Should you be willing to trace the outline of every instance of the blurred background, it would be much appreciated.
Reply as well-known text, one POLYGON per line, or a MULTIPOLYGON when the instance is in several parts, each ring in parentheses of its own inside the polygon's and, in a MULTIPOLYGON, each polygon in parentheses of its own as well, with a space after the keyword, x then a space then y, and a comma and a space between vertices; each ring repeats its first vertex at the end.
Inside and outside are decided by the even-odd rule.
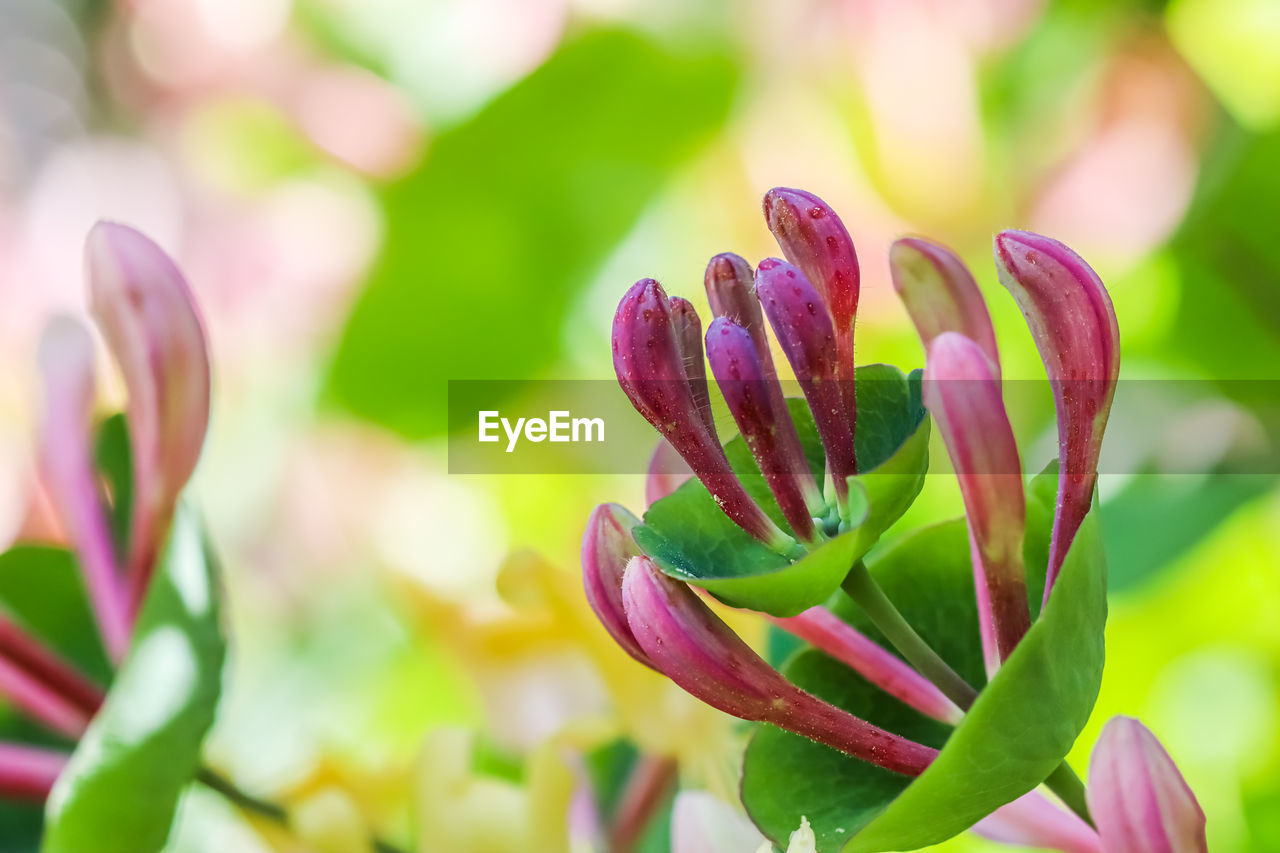
MULTIPOLYGON (((185 801, 173 851, 357 850, 367 828, 397 839, 419 826, 421 851, 517 851, 542 820, 563 823, 579 785, 545 769, 548 752, 592 757, 618 736, 684 761, 682 784, 731 799, 742 731, 628 661, 593 623, 579 594, 577 550, 587 512, 605 499, 643 509, 641 476, 448 474, 446 380, 610 378, 609 325, 618 296, 636 278, 652 276, 702 307, 701 272, 709 256, 731 248, 754 262, 777 252, 760 216, 760 196, 775 184, 807 188, 833 204, 858 244, 863 273, 858 360, 921 366, 921 349, 888 281, 887 245, 910 231, 950 244, 968 258, 991 303, 1008 378, 1042 375, 1029 333, 990 265, 990 235, 1007 226, 1041 231, 1069 243, 1098 269, 1115 299, 1129 386, 1185 379, 1158 431, 1113 424, 1110 451, 1127 457, 1101 484, 1111 578, 1108 662, 1102 697, 1072 760, 1082 769, 1100 724, 1116 712, 1142 717, 1175 756, 1207 812, 1211 850, 1280 851, 1280 497, 1266 450, 1279 432, 1280 291, 1280 4, 1276 0, 697 0, 0 0, 0 541, 46 536, 32 469, 35 337, 50 311, 83 311, 82 241, 102 216, 138 226, 178 258, 205 310, 215 361, 214 424, 195 484, 225 564, 233 658, 209 758, 248 789, 295 806, 328 842, 290 839, 249 823, 210 793, 185 801)), ((1048 393, 1013 412, 1029 469, 1055 454, 1048 393)), ((933 477, 906 524, 959 514, 952 478, 933 477)), ((997 849, 963 837, 945 850, 997 849)))

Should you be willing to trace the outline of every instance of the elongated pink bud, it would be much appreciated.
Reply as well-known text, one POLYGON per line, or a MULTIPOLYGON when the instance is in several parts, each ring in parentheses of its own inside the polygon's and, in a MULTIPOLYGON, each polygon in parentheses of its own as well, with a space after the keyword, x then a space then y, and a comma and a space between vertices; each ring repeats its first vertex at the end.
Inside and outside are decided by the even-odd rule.
POLYGON ((73 739, 78 739, 88 725, 90 714, 9 659, 0 657, 0 698, 49 730, 73 739))
POLYGON ((1113 718, 1105 725, 1092 753, 1086 796, 1090 812, 1101 838, 1103 853, 1204 853, 1207 849, 1204 813, 1170 756, 1153 734, 1136 719, 1119 716, 1113 718))
POLYGON ((832 316, 837 334, 842 334, 852 327, 857 310, 860 288, 860 271, 852 240, 840 219, 828 205, 815 195, 801 190, 780 187, 770 190, 764 198, 763 206, 767 224, 787 259, 801 269, 805 275, 821 292, 832 316))
POLYGON ((11 743, 0 742, 0 798, 13 798, 40 802, 46 798, 70 757, 66 754, 52 750, 11 743))
POLYGON ((623 599, 631 631, 656 668, 701 701, 741 719, 767 722, 904 775, 919 775, 936 756, 937 751, 874 726, 794 686, 755 653, 685 585, 666 577, 651 560, 643 556, 634 558, 628 566, 623 583, 623 599))
POLYGON ((927 354, 923 398, 942 435, 958 477, 968 521, 984 646, 989 674, 1007 658, 1030 625, 1022 551, 1025 526, 1025 509, 1020 458, 1002 399, 998 380, 993 375, 989 359, 977 344, 956 332, 944 332, 935 338, 927 354))
POLYGON ((1032 791, 998 809, 973 827, 975 833, 990 840, 1020 847, 1060 851, 1064 853, 1101 853, 1101 843, 1097 832, 1076 814, 1056 805, 1045 796, 1037 791, 1032 791))
POLYGON ((747 330, 750 334, 767 373, 773 374, 774 370, 760 303, 754 289, 752 268, 744 259, 734 253, 723 253, 711 258, 703 278, 709 304, 715 317, 726 317, 747 330))
POLYGON ((105 697, 103 691, 89 681, 53 651, 4 616, 0 614, 0 661, 6 660, 46 686, 73 706, 83 711, 86 718, 96 712, 105 697))
POLYGON ((958 332, 976 343, 990 359, 994 375, 1000 376, 999 358, 992 322, 980 290, 972 275, 961 259, 950 250, 940 245, 918 238, 903 238, 893 244, 890 251, 890 266, 894 287, 907 310, 927 352, 934 338, 946 331, 958 332))
POLYGON ((707 334, 707 349, 714 376, 729 409, 782 511, 798 538, 806 542, 814 541, 815 533, 810 507, 822 506, 822 499, 787 409, 776 404, 782 397, 775 378, 771 382, 765 375, 748 331, 724 317, 714 320, 707 334))
POLYGON ((682 456, 729 518, 769 547, 786 554, 795 542, 777 526, 744 491, 716 438, 710 434, 698 410, 689 385, 666 294, 655 280, 645 278, 632 286, 622 298, 614 318, 612 338, 613 361, 619 384, 634 406, 682 456))
POLYGON ((86 250, 91 308, 123 376, 128 394, 127 412, 134 478, 134 500, 129 559, 133 602, 137 606, 149 583, 154 557, 169 524, 177 497, 191 476, 200 454, 209 421, 211 386, 209 357, 203 325, 192 293, 177 266, 156 244, 133 228, 101 221, 89 233, 86 250))
POLYGON ((624 651, 643 664, 654 667, 632 635, 623 606, 622 585, 625 569, 630 560, 641 553, 630 532, 640 520, 619 504, 607 503, 597 506, 590 514, 584 534, 581 551, 584 591, 588 603, 605 629, 624 651))
POLYGON ((840 219, 828 205, 812 193, 794 189, 776 188, 766 194, 763 207, 767 224, 789 262, 798 267, 822 296, 832 318, 836 344, 837 372, 846 419, 853 430, 857 408, 854 390, 854 323, 860 294, 860 271, 853 242, 840 219))
POLYGON ((838 372, 834 328, 818 292, 801 271, 791 264, 774 259, 761 261, 757 274, 756 292, 782 349, 788 360, 807 400, 826 453, 828 467, 840 501, 846 500, 848 488, 847 478, 855 473, 854 422, 847 417, 838 372))
POLYGON ((120 660, 127 649, 131 627, 129 608, 108 523, 98 489, 91 449, 91 419, 95 392, 92 342, 85 327, 71 317, 56 317, 49 323, 41 339, 38 358, 45 392, 45 414, 39 441, 39 453, 42 476, 63 527, 78 556, 91 604, 107 651, 114 660, 120 660))
POLYGON ((923 714, 953 725, 963 718, 963 712, 935 686, 909 665, 824 607, 815 606, 793 617, 769 617, 770 621, 849 667, 871 683, 923 714))
POLYGON ((669 302, 675 336, 682 360, 683 369, 696 409, 708 432, 714 438, 718 437, 713 420, 703 352, 703 339, 700 320, 693 305, 688 300, 678 297, 670 297, 669 302))
POLYGON ((1119 373, 1119 331, 1113 307, 1103 283, 1085 261, 1062 243, 1031 232, 1003 231, 995 239, 995 257, 1001 283, 1013 294, 1027 321, 1046 368, 1054 392, 1060 448, 1059 488, 1045 590, 1046 601, 1071 543, 1091 504, 1102 440, 1119 373))

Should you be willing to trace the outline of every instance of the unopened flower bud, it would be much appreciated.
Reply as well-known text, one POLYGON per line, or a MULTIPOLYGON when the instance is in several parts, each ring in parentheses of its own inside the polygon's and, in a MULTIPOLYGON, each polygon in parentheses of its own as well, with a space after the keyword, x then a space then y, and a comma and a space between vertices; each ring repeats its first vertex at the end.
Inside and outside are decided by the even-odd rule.
POLYGON ((890 249, 890 266, 894 287, 907 310, 926 350, 939 334, 949 331, 958 332, 976 343, 991 361, 995 376, 1000 376, 999 357, 992 323, 980 290, 972 275, 961 259, 946 247, 918 238, 904 238, 895 242, 890 249))

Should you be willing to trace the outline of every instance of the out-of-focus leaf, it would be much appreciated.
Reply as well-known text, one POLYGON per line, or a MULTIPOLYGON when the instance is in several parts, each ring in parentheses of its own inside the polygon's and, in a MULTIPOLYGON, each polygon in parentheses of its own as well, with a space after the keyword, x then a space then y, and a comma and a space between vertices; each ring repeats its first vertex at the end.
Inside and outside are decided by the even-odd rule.
POLYGON ((915 849, 944 841, 973 825, 992 811, 1035 788, 1058 766, 1087 722, 1101 686, 1106 598, 1105 566, 1096 512, 1089 515, 1077 533, 1048 603, 1038 619, 957 726, 934 762, 843 848, 854 853, 915 849))
POLYGON ((117 414, 103 421, 96 434, 95 459, 110 492, 111 502, 110 520, 113 538, 119 554, 128 554, 133 496, 132 456, 126 419, 123 415, 117 414))
MULTIPOLYGON (((652 505, 632 534, 641 548, 672 576, 704 588, 728 603, 787 617, 828 600, 853 564, 871 549, 882 532, 902 514, 920 489, 927 464, 927 428, 916 381, 911 382, 897 369, 882 364, 859 367, 856 376, 859 406, 855 448, 860 466, 870 469, 857 477, 868 498, 868 513, 861 526, 831 539, 794 563, 761 544, 727 517, 700 481, 692 478, 670 495, 652 505)), ((726 444, 726 453, 746 491, 782 529, 788 529, 782 513, 740 435, 726 444)), ((803 400, 788 400, 789 409, 813 473, 821 482, 825 461, 812 416, 803 400)))
POLYGON ((560 350, 561 327, 572 297, 630 228, 674 170, 700 148, 725 119, 735 84, 735 66, 715 50, 691 56, 672 53, 631 32, 598 29, 568 41, 545 64, 466 123, 435 138, 422 167, 384 192, 387 233, 384 254, 349 320, 330 375, 331 396, 350 411, 414 438, 446 430, 446 379, 524 379, 552 365, 560 350))
POLYGON ((133 644, 104 705, 82 739, 48 802, 44 853, 152 853, 164 847, 180 794, 197 770, 202 742, 212 721, 219 695, 225 647, 219 624, 217 573, 200 525, 191 510, 183 505, 176 513, 168 541, 139 618, 133 644))

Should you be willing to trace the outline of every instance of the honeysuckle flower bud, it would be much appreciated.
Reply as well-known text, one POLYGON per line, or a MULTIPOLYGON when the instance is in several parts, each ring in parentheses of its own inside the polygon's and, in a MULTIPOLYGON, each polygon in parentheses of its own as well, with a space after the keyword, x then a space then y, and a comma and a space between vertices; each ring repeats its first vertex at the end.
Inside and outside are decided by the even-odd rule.
POLYGON ((69 756, 56 751, 19 744, 0 742, 0 797, 30 800, 38 802, 45 800, 65 766, 69 756))
POLYGON ((1003 231, 995 239, 995 257, 1000 281, 1014 296, 1027 321, 1053 387, 1058 424, 1060 457, 1057 508, 1051 541, 1045 592, 1046 601, 1071 543, 1091 504, 1102 440, 1119 373, 1119 331, 1113 307, 1103 283, 1085 261, 1062 243, 1028 231, 1003 231))
POLYGON ((958 332, 976 343, 990 359, 995 377, 1000 375, 999 357, 992 323, 980 290, 972 275, 961 259, 946 247, 918 238, 905 238, 895 241, 890 250, 890 267, 894 287, 908 312, 927 352, 934 338, 946 331, 958 332))
POLYGON ((1032 791, 998 809, 973 827, 974 831, 982 837, 1005 844, 1021 847, 1060 851, 1064 853, 1101 853, 1101 845, 1098 833, 1079 816, 1055 804, 1038 791, 1032 791))
POLYGON ((42 478, 69 540, 77 552, 90 600, 106 649, 113 659, 121 660, 128 646, 131 620, 111 533, 98 490, 92 454, 91 420, 95 388, 92 342, 85 327, 71 317, 55 317, 46 328, 40 342, 38 360, 44 387, 44 417, 38 446, 42 478))
POLYGON ((923 392, 924 400, 942 435, 958 477, 965 506, 973 558, 980 621, 988 672, 992 674, 1013 650, 1030 625, 1022 551, 1025 523, 1025 509, 1021 465, 1016 443, 990 361, 979 345, 957 332, 944 332, 935 338, 927 354, 923 392))
POLYGON ((900 774, 917 775, 936 757, 937 751, 876 727, 792 685, 745 644, 688 586, 666 577, 648 557, 637 556, 628 564, 623 583, 623 601, 631 632, 656 668, 702 702, 741 719, 770 723, 900 774))
POLYGON ((777 338, 805 395, 826 453, 827 461, 839 500, 843 503, 847 496, 848 477, 856 473, 853 422, 847 418, 838 373, 834 328, 817 290, 801 271, 791 264, 773 258, 761 262, 757 274, 756 292, 777 338))
POLYGON ((753 536, 778 552, 788 553, 795 542, 775 524, 746 493, 731 468, 721 445, 708 431, 690 390, 667 296, 656 280, 644 279, 632 286, 621 300, 613 321, 612 344, 614 367, 620 385, 638 412, 649 421, 686 461, 728 517, 753 536))
POLYGON ((596 506, 589 517, 583 539, 581 551, 584 590, 588 603, 605 629, 620 647, 638 661, 648 666, 653 666, 631 632, 623 606, 622 585, 625 570, 630 560, 641 553, 631 536, 631 531, 640 520, 619 504, 607 503, 596 506))
POLYGON ((136 606, 146 588, 154 559, 179 494, 195 469, 209 422, 211 386, 209 356, 202 321, 192 293, 177 266, 155 243, 134 229, 119 224, 99 222, 88 235, 86 254, 91 308, 123 376, 128 394, 127 409, 134 479, 134 507, 130 534, 129 563, 133 600, 136 606))
POLYGON ((1089 809, 1100 836, 1102 853, 1204 853, 1207 848, 1204 813, 1170 756, 1155 736, 1137 719, 1119 716, 1113 718, 1105 725, 1092 753, 1086 795, 1089 809))
POLYGON ((692 470, 666 439, 660 439, 650 459, 647 472, 645 490, 646 503, 650 505, 672 493, 693 475, 692 470))
POLYGON ((772 391, 777 382, 766 377, 749 333, 725 316, 712 322, 707 335, 707 350, 713 373, 729 409, 787 521, 800 540, 811 543, 816 536, 810 507, 822 507, 822 500, 788 411, 775 403, 782 395, 772 391))
POLYGON ((679 297, 670 297, 669 302, 676 339, 682 359, 685 377, 688 382, 695 406, 709 434, 714 438, 717 434, 712 414, 703 353, 703 339, 700 321, 694 307, 689 301, 679 297))
POLYGON ((793 617, 769 617, 773 623, 851 668, 868 681, 921 713, 950 724, 956 724, 963 716, 963 712, 934 685, 904 661, 822 606, 815 606, 793 617))
POLYGON ((775 375, 774 368, 766 334, 761 306, 754 289, 752 268, 744 259, 734 253, 722 253, 712 258, 708 264, 704 277, 704 283, 710 307, 715 317, 726 317, 747 330, 751 335, 762 363, 769 375, 775 375))
POLYGON ((860 271, 852 240, 840 219, 831 208, 816 195, 800 190, 779 187, 769 191, 764 198, 763 206, 767 224, 787 259, 802 270, 807 278, 817 287, 830 311, 837 334, 842 335, 852 327, 857 310, 860 288, 860 271))
POLYGON ((103 699, 102 692, 51 651, 13 622, 0 614, 0 697, 4 699, 53 731, 75 738, 81 734, 103 699))

